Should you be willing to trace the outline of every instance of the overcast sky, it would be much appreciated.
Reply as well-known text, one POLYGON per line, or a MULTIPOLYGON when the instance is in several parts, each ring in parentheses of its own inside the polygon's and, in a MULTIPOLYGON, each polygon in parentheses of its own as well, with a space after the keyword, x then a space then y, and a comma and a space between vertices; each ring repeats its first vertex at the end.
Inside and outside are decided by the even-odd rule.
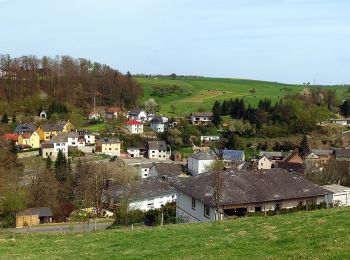
POLYGON ((173 72, 178 74, 257 79, 294 83, 300 83, 308 81, 322 84, 337 83, 350 83, 350 1, 344 0, 162 0, 0 0, 0 53, 16 56, 30 54, 39 56, 70 55, 74 57, 82 57, 108 64, 124 73, 128 70, 135 73, 169 74, 173 72))

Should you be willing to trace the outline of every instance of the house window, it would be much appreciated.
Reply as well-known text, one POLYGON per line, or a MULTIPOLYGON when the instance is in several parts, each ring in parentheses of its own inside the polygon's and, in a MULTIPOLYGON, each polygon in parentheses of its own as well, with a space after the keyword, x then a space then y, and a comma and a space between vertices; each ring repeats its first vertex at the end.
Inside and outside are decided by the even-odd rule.
POLYGON ((154 202, 148 202, 147 207, 149 209, 153 209, 154 207, 154 202))
POLYGON ((192 209, 195 210, 196 204, 196 199, 192 197, 192 209))
POLYGON ((261 212, 262 211, 262 207, 260 206, 256 207, 255 208, 255 212, 261 212))
POLYGON ((206 205, 204 205, 204 216, 206 217, 210 217, 210 206, 206 205))
POLYGON ((279 210, 281 208, 281 204, 280 203, 276 203, 275 206, 275 210, 279 210))

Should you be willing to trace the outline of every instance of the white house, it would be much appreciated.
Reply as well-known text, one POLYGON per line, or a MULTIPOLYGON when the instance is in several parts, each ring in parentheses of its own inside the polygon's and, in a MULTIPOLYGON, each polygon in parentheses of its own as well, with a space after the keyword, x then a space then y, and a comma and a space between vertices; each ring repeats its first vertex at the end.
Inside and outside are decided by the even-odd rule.
POLYGON ((125 112, 123 108, 115 107, 111 107, 105 110, 106 118, 109 119, 115 119, 125 116, 125 112))
POLYGON ((93 111, 89 113, 88 118, 90 120, 99 120, 101 117, 99 113, 95 111, 93 111))
POLYGON ((330 196, 329 194, 328 197, 328 202, 339 206, 349 206, 350 204, 350 188, 348 187, 343 186, 335 184, 331 184, 333 185, 329 185, 321 186, 325 189, 331 192, 330 196))
MULTIPOLYGON (((174 188, 170 186, 167 182, 161 180, 161 179, 154 178, 152 179, 144 179, 138 182, 135 187, 133 193, 132 191, 129 206, 129 210, 138 210, 147 211, 151 209, 158 209, 168 203, 176 201, 176 192, 174 188)), ((107 196, 109 200, 109 204, 111 208, 118 204, 123 195, 121 189, 116 188, 112 188, 107 192, 107 196)))
POLYGON ((165 141, 148 141, 148 158, 151 159, 164 160, 169 159, 171 155, 171 150, 169 145, 168 147, 165 141))
POLYGON ((59 133, 57 136, 53 136, 50 141, 51 144, 53 144, 53 157, 56 157, 59 151, 61 150, 63 154, 67 157, 68 157, 68 140, 67 135, 59 133))
POLYGON ((143 157, 140 153, 140 149, 139 148, 135 148, 131 147, 127 149, 127 153, 128 153, 130 157, 134 158, 143 157))
POLYGON ((142 109, 135 109, 128 112, 128 119, 131 120, 136 120, 140 122, 146 122, 147 120, 147 115, 146 111, 145 111, 142 109))
POLYGON ((133 166, 138 170, 139 176, 141 176, 141 178, 148 178, 149 176, 149 172, 151 168, 153 165, 153 163, 146 163, 142 164, 138 164, 133 166))
POLYGON ((204 172, 208 171, 209 167, 214 163, 217 158, 215 155, 201 151, 191 155, 188 159, 188 170, 191 175, 195 176, 204 172))
POLYGON ((96 139, 95 134, 89 133, 85 133, 84 136, 85 141, 87 145, 91 145, 96 143, 96 139))
POLYGON ((166 120, 162 119, 167 117, 158 116, 156 117, 155 117, 151 120, 150 127, 151 129, 158 133, 163 133, 165 131, 167 123, 165 123, 169 120, 166 120))
POLYGON ((299 205, 302 206, 313 204, 319 204, 326 201, 326 197, 330 192, 305 179, 303 176, 281 169, 273 169, 268 171, 259 171, 259 173, 252 171, 230 171, 228 170, 207 172, 193 177, 183 178, 179 178, 173 181, 171 185, 176 188, 177 192, 176 212, 177 216, 188 222, 201 222, 246 216, 247 212, 260 212, 294 208, 299 205), (216 180, 221 182, 220 191, 218 199, 215 198, 216 180))
POLYGON ((131 120, 124 122, 124 124, 127 130, 132 134, 139 134, 143 133, 143 125, 140 121, 134 120, 131 120))
POLYGON ((201 136, 201 142, 205 141, 210 142, 220 141, 220 136, 201 136))
POLYGON ((208 124, 212 121, 213 117, 213 113, 209 112, 193 112, 191 115, 191 121, 192 125, 206 125, 208 124))
POLYGON ((331 123, 336 124, 342 125, 345 126, 350 125, 350 118, 344 118, 340 119, 331 119, 331 123))
POLYGON ((263 157, 259 158, 258 163, 258 169, 261 170, 267 170, 272 168, 272 161, 267 158, 266 156, 261 156, 263 157))

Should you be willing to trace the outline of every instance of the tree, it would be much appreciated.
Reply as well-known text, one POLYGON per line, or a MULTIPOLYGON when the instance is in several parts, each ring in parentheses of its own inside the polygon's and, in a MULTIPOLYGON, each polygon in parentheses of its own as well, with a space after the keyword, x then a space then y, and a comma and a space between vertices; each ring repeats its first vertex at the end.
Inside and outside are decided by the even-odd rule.
POLYGON ((347 100, 346 99, 340 107, 340 111, 343 116, 348 117, 350 116, 350 99, 347 100))
POLYGON ((46 159, 46 167, 47 169, 51 169, 52 163, 52 161, 49 155, 46 159))
POLYGON ((150 112, 156 112, 159 108, 159 106, 156 101, 152 98, 149 99, 144 102, 145 109, 150 112))
POLYGON ((299 149, 299 153, 301 153, 305 152, 309 150, 308 138, 307 135, 303 135, 301 142, 300 140, 299 149))
POLYGON ((170 105, 171 112, 175 114, 176 110, 176 106, 173 104, 170 105))
POLYGON ((171 79, 174 80, 176 79, 177 75, 175 73, 171 73, 173 74, 170 74, 171 79))
POLYGON ((224 174, 225 174, 222 169, 215 169, 211 174, 211 185, 214 202, 216 206, 216 210, 218 215, 218 220, 221 220, 222 216, 222 212, 220 212, 220 201, 221 201, 224 188, 224 174))
POLYGON ((231 131, 230 134, 228 136, 227 148, 232 149, 243 149, 244 147, 244 143, 240 137, 237 134, 233 134, 231 131))
POLYGON ((66 180, 67 176, 66 177, 68 166, 68 164, 65 156, 62 151, 63 150, 59 150, 55 162, 55 171, 56 177, 58 181, 63 182, 66 180))
POLYGON ((12 124, 15 124, 16 122, 16 114, 13 114, 12 120, 12 124))
POLYGON ((215 102, 212 109, 213 115, 213 120, 212 120, 214 124, 214 125, 218 127, 221 121, 221 105, 219 101, 215 101, 215 102))
POLYGON ((8 114, 5 112, 2 117, 1 123, 2 122, 4 124, 8 124, 9 121, 8 114))

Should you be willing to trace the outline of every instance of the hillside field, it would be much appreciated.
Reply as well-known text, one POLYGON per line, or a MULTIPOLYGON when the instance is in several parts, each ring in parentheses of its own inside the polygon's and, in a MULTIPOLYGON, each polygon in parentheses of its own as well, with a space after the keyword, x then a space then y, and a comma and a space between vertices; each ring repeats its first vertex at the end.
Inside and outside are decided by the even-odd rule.
POLYGON ((127 259, 173 259, 177 258, 194 259, 202 258, 207 259, 314 259, 350 259, 350 223, 349 219, 350 207, 344 208, 326 209, 309 212, 300 212, 292 214, 267 217, 252 217, 243 219, 208 223, 171 225, 163 228, 140 228, 132 230, 110 230, 93 233, 65 234, 0 234, 0 259, 127 259))
MULTIPOLYGON (((210 111, 215 100, 221 101, 232 98, 244 98, 247 105, 256 106, 260 99, 269 98, 273 103, 277 102, 280 98, 288 94, 298 93, 306 87, 302 85, 281 84, 283 83, 238 79, 213 78, 197 77, 178 77, 174 80, 169 77, 145 77, 143 78, 135 78, 144 88, 144 94, 143 101, 153 97, 160 106, 160 113, 170 116, 185 116, 201 108, 206 111, 210 111), (174 93, 161 97, 151 95, 152 87, 168 88, 175 85, 181 87, 184 92, 174 93), (171 104, 176 107, 175 114, 171 109, 171 104), (254 88, 256 90, 256 94, 251 94, 250 90, 254 88)), ((343 100, 349 93, 347 87, 335 86, 327 86, 325 87, 337 90, 338 99, 343 100)))

